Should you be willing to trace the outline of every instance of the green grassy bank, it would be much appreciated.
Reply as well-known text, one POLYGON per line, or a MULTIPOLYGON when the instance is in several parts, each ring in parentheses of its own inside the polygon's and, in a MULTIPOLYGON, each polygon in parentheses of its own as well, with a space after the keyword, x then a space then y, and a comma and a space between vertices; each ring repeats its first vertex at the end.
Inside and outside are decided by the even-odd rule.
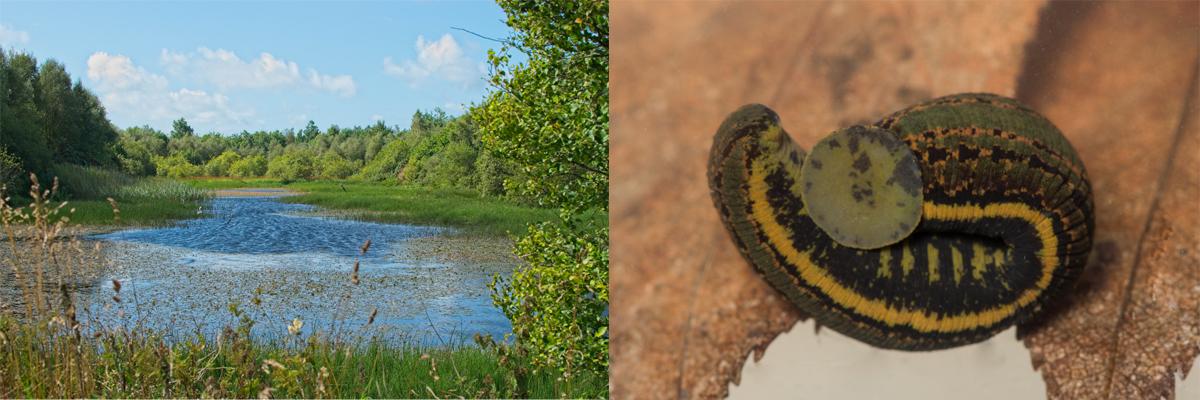
MULTIPOLYGON (((98 168, 59 165, 51 175, 59 178, 59 189, 49 198, 56 202, 69 202, 60 215, 74 209, 71 222, 83 225, 139 226, 168 224, 174 221, 201 216, 197 211, 203 202, 211 198, 214 190, 241 188, 285 188, 302 194, 283 198, 285 202, 310 204, 337 212, 342 217, 382 222, 456 227, 463 233, 492 235, 524 232, 528 224, 555 219, 556 211, 517 204, 508 200, 481 196, 474 191, 462 189, 436 189, 356 181, 305 181, 286 183, 278 179, 190 178, 181 180, 157 177, 137 178, 98 168), (114 213, 110 198, 115 202, 119 212, 114 213)), ((18 191, 8 190, 9 206, 22 207, 30 202, 28 190, 18 191)), ((41 190, 51 189, 52 181, 42 182, 41 190)))
POLYGON ((506 200, 481 196, 474 191, 459 189, 435 189, 353 181, 306 181, 287 184, 271 179, 205 178, 184 180, 191 186, 204 189, 265 188, 286 188, 303 194, 284 198, 283 202, 310 204, 330 210, 344 211, 346 217, 383 222, 457 227, 466 233, 492 234, 523 233, 528 224, 555 219, 556 211, 516 204, 506 200))
MULTIPOLYGON (((128 226, 162 225, 176 220, 198 217, 197 210, 202 202, 212 197, 210 192, 190 186, 172 179, 155 177, 133 177, 107 169, 60 164, 42 178, 38 189, 39 193, 51 192, 48 198, 56 206, 62 202, 68 203, 57 215, 69 216, 72 223, 83 225, 105 225, 128 226), (114 213, 114 203, 119 212, 114 213)), ((4 196, 8 197, 7 204, 11 207, 26 207, 31 201, 30 188, 13 189, 5 188, 4 196)))

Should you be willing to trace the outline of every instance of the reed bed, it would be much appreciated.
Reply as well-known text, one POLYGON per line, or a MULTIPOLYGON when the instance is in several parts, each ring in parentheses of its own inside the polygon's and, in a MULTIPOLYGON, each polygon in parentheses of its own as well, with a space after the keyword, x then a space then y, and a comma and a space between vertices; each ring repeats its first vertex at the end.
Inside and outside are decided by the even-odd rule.
MULTIPOLYGON (((72 223, 84 225, 159 225, 198 216, 197 212, 202 202, 212 198, 212 192, 171 179, 159 177, 133 177, 111 169, 67 164, 58 164, 53 167, 53 173, 60 185, 51 200, 70 200, 70 207, 76 210, 72 216, 72 223), (120 220, 114 221, 111 204, 109 198, 119 203, 124 214, 120 220)), ((11 203, 24 203, 30 200, 24 192, 10 191, 11 203)))

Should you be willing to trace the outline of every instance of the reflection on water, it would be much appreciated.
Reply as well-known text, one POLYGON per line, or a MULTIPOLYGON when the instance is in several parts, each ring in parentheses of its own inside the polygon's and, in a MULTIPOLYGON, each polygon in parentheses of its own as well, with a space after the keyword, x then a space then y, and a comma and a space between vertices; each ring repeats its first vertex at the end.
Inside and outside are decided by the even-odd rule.
POLYGON ((512 270, 512 262, 473 264, 415 259, 405 255, 411 239, 444 233, 442 228, 373 223, 300 215, 315 207, 281 203, 270 197, 217 198, 201 209, 206 216, 167 228, 128 230, 93 237, 104 241, 111 265, 109 278, 122 281, 121 303, 112 299, 111 283, 101 283, 101 289, 87 295, 91 315, 106 324, 136 322, 174 334, 213 333, 232 321, 228 305, 235 300, 258 321, 254 331, 267 337, 282 336, 293 317, 302 319, 306 331, 360 331, 374 309, 379 309, 371 329, 382 329, 386 335, 431 343, 440 341, 465 342, 475 333, 489 334, 499 339, 512 328, 506 318, 493 306, 486 285, 495 274, 507 275, 512 270), (356 260, 360 260, 359 285, 352 284, 350 274, 356 260), (370 250, 359 259, 359 248, 366 239, 373 241, 370 250), (262 304, 251 304, 256 292, 262 304))

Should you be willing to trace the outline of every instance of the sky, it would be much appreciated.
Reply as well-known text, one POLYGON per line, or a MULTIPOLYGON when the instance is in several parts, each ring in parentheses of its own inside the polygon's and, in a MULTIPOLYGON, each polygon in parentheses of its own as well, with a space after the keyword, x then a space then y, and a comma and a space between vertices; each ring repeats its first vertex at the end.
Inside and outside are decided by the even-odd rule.
POLYGON ((408 127, 414 111, 440 108, 453 115, 462 114, 465 105, 479 102, 488 91, 486 55, 489 48, 499 48, 500 44, 452 28, 460 27, 493 39, 511 36, 503 11, 492 2, 398 1, 348 2, 277 1, 237 2, 39 2, 0 0, 0 47, 30 53, 40 61, 55 59, 102 100, 111 121, 120 128, 148 125, 168 133, 174 119, 185 117, 197 133, 219 132, 227 135, 245 131, 303 128, 310 119, 323 129, 334 123, 342 127, 370 125, 381 119, 387 124, 408 127))

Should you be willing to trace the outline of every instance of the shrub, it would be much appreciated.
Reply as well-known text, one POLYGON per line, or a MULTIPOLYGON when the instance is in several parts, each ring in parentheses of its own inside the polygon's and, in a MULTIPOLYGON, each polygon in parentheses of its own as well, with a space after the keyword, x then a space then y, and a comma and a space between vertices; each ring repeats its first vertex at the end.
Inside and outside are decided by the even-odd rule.
POLYGON ((6 187, 11 191, 21 186, 21 181, 23 169, 19 158, 9 153, 5 147, 0 146, 0 187, 6 187))
POLYGON ((268 164, 267 175, 287 181, 304 180, 311 179, 314 175, 315 169, 313 165, 314 156, 310 151, 304 150, 297 150, 295 151, 285 151, 285 153, 269 161, 268 164))
POLYGON ((205 166, 205 173, 209 176, 228 176, 230 168, 233 164, 241 159, 241 156, 237 153, 231 150, 227 150, 210 160, 205 166))
POLYGON ((473 168, 475 163, 476 151, 466 144, 461 142, 450 142, 441 151, 423 160, 409 163, 420 168, 412 175, 405 174, 409 180, 429 187, 442 188, 473 188, 473 168))
POLYGON ((189 162, 187 158, 180 154, 174 154, 168 157, 163 157, 157 156, 152 159, 156 167, 156 173, 160 176, 167 176, 177 178, 199 176, 203 174, 202 168, 189 162))
POLYGON ((384 180, 397 179, 409 157, 410 146, 404 139, 397 139, 389 142, 380 150, 374 156, 356 176, 362 179, 380 181, 384 180))
POLYGON ((260 177, 266 174, 267 170, 267 161, 265 157, 261 155, 252 155, 254 156, 245 157, 238 160, 231 165, 228 172, 229 176, 245 178, 248 177, 260 177))
POLYGON ((117 154, 116 156, 120 169, 127 174, 138 176, 146 176, 155 174, 155 167, 149 158, 145 158, 133 157, 122 154, 117 154))
POLYGON ((510 163, 493 155, 489 152, 485 150, 476 158, 474 167, 476 176, 474 182, 476 190, 486 195, 495 196, 502 196, 505 194, 504 181, 513 174, 514 166, 510 163))
POLYGON ((357 170, 359 166, 357 163, 349 161, 339 155, 335 152, 330 151, 320 158, 320 176, 325 178, 342 179, 346 178, 354 174, 357 170))
POLYGON ((514 272, 508 280, 496 276, 490 286, 494 302, 512 322, 513 332, 519 345, 524 346, 536 364, 568 370, 579 369, 607 373, 608 361, 608 231, 606 227, 576 230, 559 223, 543 223, 530 226, 529 233, 516 242, 514 252, 527 264, 514 272))

